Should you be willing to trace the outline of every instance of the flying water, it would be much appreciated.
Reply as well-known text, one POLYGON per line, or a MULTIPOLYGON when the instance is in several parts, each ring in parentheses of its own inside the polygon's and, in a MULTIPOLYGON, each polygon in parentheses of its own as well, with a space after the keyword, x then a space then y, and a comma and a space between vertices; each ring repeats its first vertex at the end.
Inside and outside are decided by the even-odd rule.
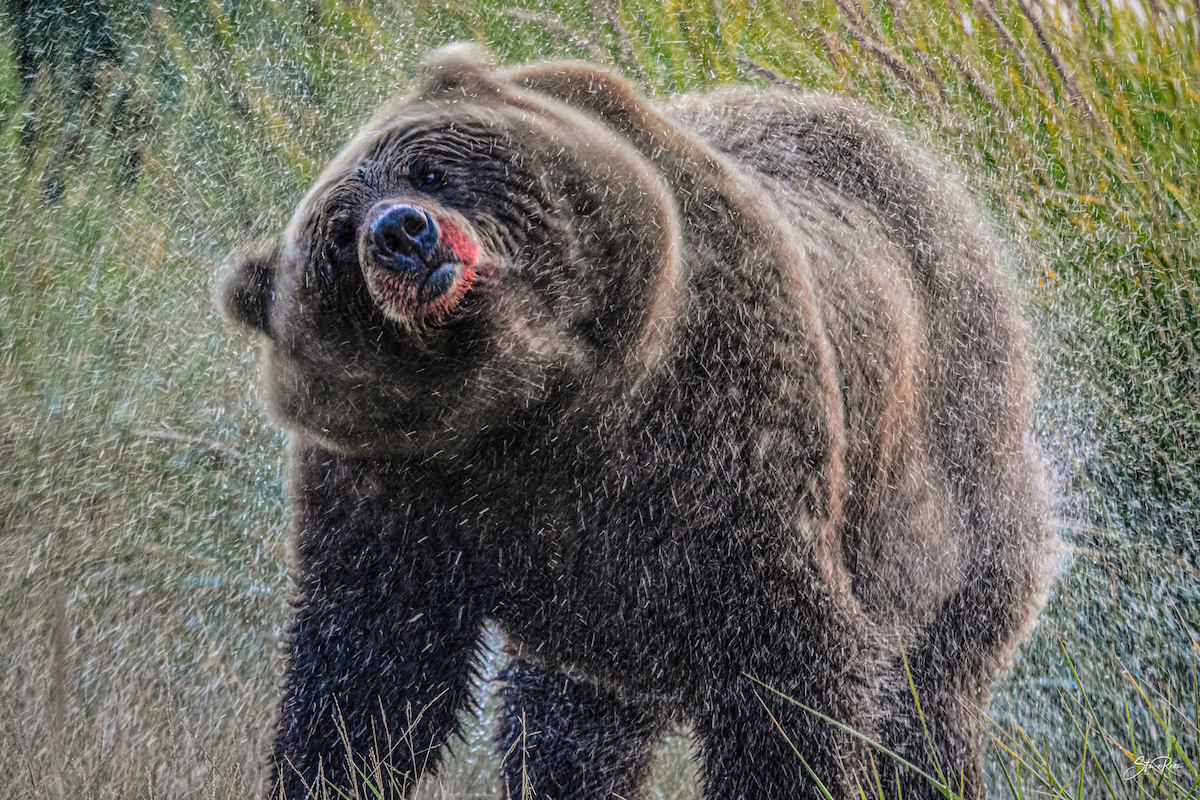
MULTIPOLYGON (((1039 625, 992 705, 998 725, 1020 724, 1066 776, 1079 766, 1080 743, 1089 724, 1107 758, 1127 728, 1148 757, 1176 757, 1170 737, 1196 745, 1194 676, 1199 652, 1200 344, 1196 315, 1200 175, 1197 22, 1184 5, 1059 3, 1081 34, 1040 5, 982 0, 954 20, 910 4, 816 4, 788 13, 684 2, 672 13, 653 3, 349 3, 304 4, 289 0, 80 4, 35 0, 5 11, 0 46, 0 171, 0 577, 0 750, 0 791, 9 796, 176 797, 206 789, 219 798, 253 793, 269 743, 289 598, 284 437, 264 419, 255 385, 256 344, 223 324, 212 298, 222 259, 241 244, 277 232, 322 166, 377 104, 408 86, 424 52, 446 41, 483 39, 503 61, 557 55, 601 60, 662 95, 739 80, 848 92, 909 122, 911 135, 959 166, 970 188, 1011 237, 1038 350, 1037 438, 1050 467, 1057 528, 1073 550, 1039 625), (1158 725, 1138 697, 1165 697, 1175 722, 1158 725), (1012 44, 1012 64, 973 58, 995 42, 1012 44), (1072 73, 1088 57, 1104 69, 1072 73)), ((485 656, 482 714, 470 720, 456 757, 425 796, 496 796, 488 737, 489 657, 485 656)), ((682 735, 659 757, 655 773, 658 796, 698 796, 682 735)), ((996 797, 1005 779, 993 761, 996 797)))

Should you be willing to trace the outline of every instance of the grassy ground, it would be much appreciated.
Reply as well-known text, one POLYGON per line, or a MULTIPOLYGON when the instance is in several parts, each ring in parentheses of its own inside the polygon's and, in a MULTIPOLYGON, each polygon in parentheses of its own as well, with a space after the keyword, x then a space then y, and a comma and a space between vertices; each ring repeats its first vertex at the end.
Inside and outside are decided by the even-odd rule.
MULTIPOLYGON (((656 93, 703 89, 727 81, 785 82, 853 95, 904 120, 914 137, 962 165, 972 188, 1019 244, 1021 275, 1040 344, 1039 436, 1057 477, 1059 525, 1077 555, 994 709, 1001 741, 991 765, 997 796, 1197 797, 1196 637, 1199 626, 1200 335, 1195 310, 1200 278, 1200 6, 1166 0, 1037 4, 1032 0, 819 0, 753 3, 574 1, 536 4, 247 0, 102 1, 68 15, 46 0, 9 4, 0 22, 0 637, 0 793, 14 797, 234 797, 252 793, 270 724, 287 594, 281 437, 266 424, 254 400, 252 342, 224 331, 210 300, 218 264, 240 240, 278 228, 319 166, 378 101, 404 88, 424 51, 449 40, 480 39, 505 61, 564 54, 610 62, 656 93), (1144 767, 1135 779, 1122 774, 1141 757, 1144 767)), ((432 796, 493 796, 483 721, 477 722, 432 796)), ((685 739, 665 750, 655 775, 658 796, 694 794, 685 739)))

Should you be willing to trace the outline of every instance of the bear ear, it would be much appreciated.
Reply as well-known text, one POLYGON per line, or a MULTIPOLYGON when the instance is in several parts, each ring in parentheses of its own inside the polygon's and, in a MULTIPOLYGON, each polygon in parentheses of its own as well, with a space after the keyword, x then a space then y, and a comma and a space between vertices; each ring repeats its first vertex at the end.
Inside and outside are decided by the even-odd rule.
POLYGON ((504 77, 516 85, 524 87, 600 117, 607 125, 635 138, 670 124, 649 108, 632 84, 620 76, 591 64, 579 61, 557 61, 516 68, 506 73, 504 77))
POLYGON ((274 275, 276 262, 279 254, 279 243, 276 237, 235 252, 229 259, 225 277, 221 283, 219 304, 232 322, 258 332, 270 335, 269 317, 274 291, 274 275))
POLYGON ((456 43, 438 48, 425 58, 423 79, 417 96, 426 99, 449 97, 477 97, 499 94, 499 89, 490 76, 492 60, 483 48, 472 43, 456 43))

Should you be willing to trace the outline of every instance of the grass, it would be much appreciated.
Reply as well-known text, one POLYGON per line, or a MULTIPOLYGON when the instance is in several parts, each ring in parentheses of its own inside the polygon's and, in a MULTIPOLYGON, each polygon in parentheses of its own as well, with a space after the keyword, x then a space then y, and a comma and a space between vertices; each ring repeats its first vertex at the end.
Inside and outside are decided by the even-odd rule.
MULTIPOLYGON (((996 794, 1014 797, 1196 797, 1195 646, 1200 619, 1200 547, 1197 542, 1200 459, 1200 327, 1195 316, 1200 264, 1200 8, 1179 0, 1037 3, 1032 0, 584 1, 531 3, 244 0, 105 1, 96 15, 54 16, 52 2, 31 2, 29 16, 0 15, 0 579, 0 750, 0 793, 14 797, 234 797, 253 791, 269 733, 287 596, 282 437, 265 423, 254 397, 253 343, 224 329, 212 306, 212 286, 221 261, 240 241, 278 229, 316 171, 378 101, 405 88, 425 51, 448 40, 483 40, 504 62, 562 54, 608 62, 655 94, 704 89, 727 81, 782 82, 851 95, 900 118, 916 139, 960 165, 972 189, 1019 246, 1017 265, 1040 346, 1039 438, 1056 473, 1059 524, 1077 556, 995 705, 997 749, 989 767, 996 794), (1148 765, 1135 781, 1121 779, 1132 758, 1148 765)), ((496 792, 479 720, 453 768, 427 795, 484 796, 496 792)), ((695 791, 682 737, 658 759, 656 793, 676 797, 695 791)))
MULTIPOLYGON (((1196 711, 1200 708, 1200 686, 1197 682, 1198 657, 1192 667, 1193 687, 1190 708, 1147 690, 1127 674, 1138 701, 1156 722, 1156 732, 1165 735, 1166 747, 1147 756, 1133 727, 1129 706, 1125 710, 1129 729, 1113 731, 1097 712, 1069 654, 1063 655, 1075 682, 1073 692, 1062 693, 1059 699, 1079 738, 1078 766, 1073 769, 1026 732, 1019 723, 1002 724, 987 718, 990 761, 1004 778, 990 789, 990 796, 1015 800, 1035 797, 1062 800, 1099 797, 1114 800, 1125 798, 1187 800, 1200 796, 1200 763, 1196 759, 1200 742, 1196 711)), ((916 772, 948 800, 965 800, 961 781, 944 769, 930 745, 932 772, 926 771, 859 732, 764 686, 764 691, 784 698, 859 740, 871 755, 871 776, 858 786, 862 800, 887 800, 880 777, 880 770, 910 770, 916 772)), ((821 797, 834 799, 803 760, 802 746, 787 738, 788 744, 818 786, 821 797)), ((924 731, 925 721, 910 674, 909 681, 924 731)), ((1193 642, 1194 656, 1200 656, 1200 647, 1193 642)), ((788 733, 776 722, 782 736, 788 733)))

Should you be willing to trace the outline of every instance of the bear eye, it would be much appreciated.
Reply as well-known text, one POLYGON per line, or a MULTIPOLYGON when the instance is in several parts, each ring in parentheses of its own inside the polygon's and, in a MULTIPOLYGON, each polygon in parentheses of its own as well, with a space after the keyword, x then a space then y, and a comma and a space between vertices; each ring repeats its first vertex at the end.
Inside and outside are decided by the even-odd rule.
POLYGON ((422 162, 415 162, 409 169, 409 180, 413 187, 419 190, 427 192, 435 191, 444 187, 446 180, 446 175, 444 170, 422 162))

